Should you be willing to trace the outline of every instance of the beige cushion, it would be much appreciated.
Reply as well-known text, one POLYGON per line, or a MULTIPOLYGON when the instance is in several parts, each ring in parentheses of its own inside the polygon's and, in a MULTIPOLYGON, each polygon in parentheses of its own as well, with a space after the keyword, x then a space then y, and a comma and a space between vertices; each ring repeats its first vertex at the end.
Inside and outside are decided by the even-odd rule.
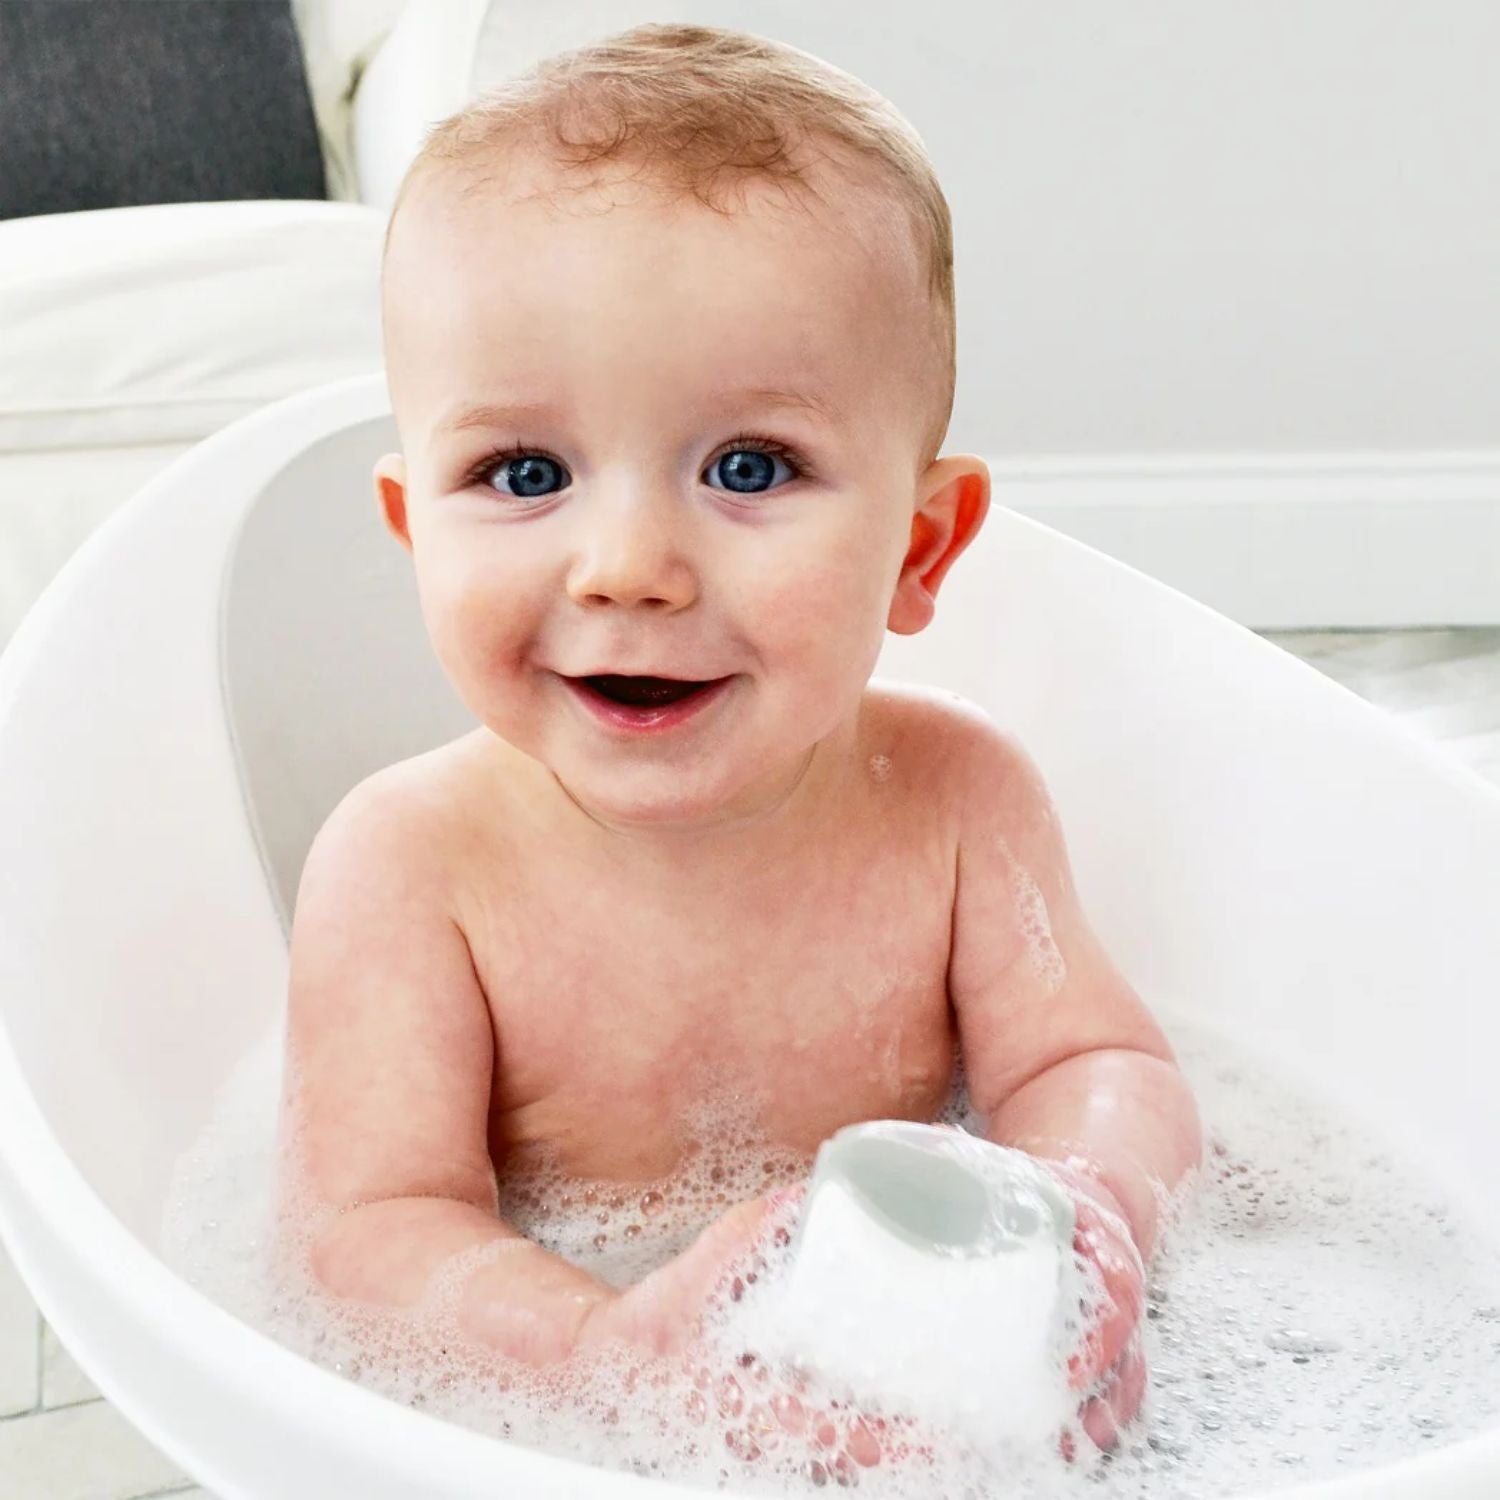
POLYGON ((16 219, 0 224, 0 328, 5 329, 5 354, 0 363, 0 452, 194 441, 273 400, 311 386, 380 368, 379 264, 384 215, 366 205, 308 200, 247 200, 126 207, 16 219))
POLYGON ((471 77, 474 65, 477 33, 488 12, 488 0, 442 0, 441 4, 412 3, 406 7, 361 74, 349 113, 350 151, 354 181, 348 195, 389 210, 405 173, 433 125, 461 109, 472 96, 471 77))
POLYGON ((64 450, 0 451, 0 652, 4 649, 26 612, 88 535, 161 470, 193 446, 187 442, 64 450))
MULTIPOLYGON (((351 106, 362 75, 402 11, 405 0, 292 0, 292 12, 302 46, 306 76, 323 153, 329 200, 361 201, 351 150, 351 106)), ((455 0, 416 0, 418 9, 442 12, 455 0)))

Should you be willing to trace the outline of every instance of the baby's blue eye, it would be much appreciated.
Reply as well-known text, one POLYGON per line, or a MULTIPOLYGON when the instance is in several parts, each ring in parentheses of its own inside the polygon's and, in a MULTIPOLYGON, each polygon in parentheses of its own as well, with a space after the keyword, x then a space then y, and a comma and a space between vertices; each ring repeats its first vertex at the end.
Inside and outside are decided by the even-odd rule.
POLYGON ((559 473, 565 476, 567 471, 555 461, 541 454, 526 453, 509 457, 491 471, 496 475, 503 473, 514 487, 510 492, 515 498, 528 499, 542 498, 550 492, 549 485, 559 473))
POLYGON ((726 481, 725 488, 734 493, 751 494, 763 493, 770 486, 778 462, 791 471, 792 477, 796 477, 796 472, 781 453, 767 449, 742 447, 729 450, 720 456, 709 468, 709 474, 721 473, 726 481))

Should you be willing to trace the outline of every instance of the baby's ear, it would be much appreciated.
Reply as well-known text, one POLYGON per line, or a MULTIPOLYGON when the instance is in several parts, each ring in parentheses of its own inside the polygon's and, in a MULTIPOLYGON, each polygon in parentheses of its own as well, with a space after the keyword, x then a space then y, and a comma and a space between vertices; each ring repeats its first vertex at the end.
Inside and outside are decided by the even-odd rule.
POLYGON ((935 609, 935 597, 945 573, 977 532, 989 507, 990 475, 984 460, 972 455, 957 455, 936 460, 922 476, 911 526, 910 544, 893 596, 888 617, 888 629, 900 634, 915 634, 931 622, 935 609))
POLYGON ((406 468, 403 455, 397 453, 384 455, 374 466, 373 476, 376 499, 381 507, 387 527, 409 552, 412 546, 407 521, 406 488, 406 468))

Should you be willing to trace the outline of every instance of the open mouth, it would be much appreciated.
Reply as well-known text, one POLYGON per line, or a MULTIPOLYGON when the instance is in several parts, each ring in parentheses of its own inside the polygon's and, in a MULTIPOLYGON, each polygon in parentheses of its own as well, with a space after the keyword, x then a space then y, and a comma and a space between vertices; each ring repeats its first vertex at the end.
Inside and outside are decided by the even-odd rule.
POLYGON ((732 679, 728 677, 704 680, 679 679, 645 675, 600 674, 562 679, 597 719, 616 729, 632 731, 657 731, 669 729, 697 715, 700 709, 718 697, 732 679))
POLYGON ((574 679, 613 703, 636 708, 661 708, 677 703, 702 691, 721 679, 697 681, 647 676, 603 675, 574 679))

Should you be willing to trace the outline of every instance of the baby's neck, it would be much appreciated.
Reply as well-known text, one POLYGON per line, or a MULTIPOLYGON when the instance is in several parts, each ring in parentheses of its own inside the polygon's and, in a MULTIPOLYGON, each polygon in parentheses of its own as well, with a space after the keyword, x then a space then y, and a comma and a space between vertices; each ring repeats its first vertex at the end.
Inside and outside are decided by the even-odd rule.
POLYGON ((678 868, 686 857, 701 869, 705 861, 762 863, 807 840, 826 819, 842 817, 841 807, 856 778, 851 774, 855 761, 857 724, 852 717, 806 751, 774 777, 764 777, 740 806, 692 821, 618 825, 589 808, 545 767, 543 771, 562 804, 558 816, 573 837, 596 844, 606 854, 639 864, 668 863, 678 868))

